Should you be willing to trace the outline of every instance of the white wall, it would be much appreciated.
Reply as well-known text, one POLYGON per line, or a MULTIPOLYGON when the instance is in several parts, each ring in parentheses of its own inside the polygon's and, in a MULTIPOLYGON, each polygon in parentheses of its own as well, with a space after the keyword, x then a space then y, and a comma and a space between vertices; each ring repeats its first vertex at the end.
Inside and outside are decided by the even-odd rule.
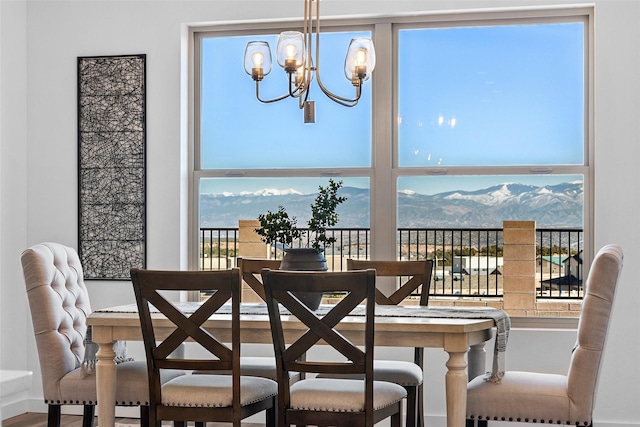
MULTIPOLYGON (((0 366, 20 370, 29 369, 35 360, 27 351, 27 342, 24 337, 32 333, 26 317, 28 312, 19 260, 20 253, 26 242, 26 198, 27 190, 26 165, 27 127, 26 123, 27 107, 26 89, 27 75, 26 3, 22 1, 0 2, 0 208, 0 343, 0 366)), ((10 416, 23 409, 21 404, 3 405, 2 417, 10 416)))
MULTIPOLYGON (((46 240, 77 246, 77 209, 76 58, 80 55, 147 54, 148 197, 148 267, 153 268, 178 268, 181 257, 180 170, 181 24, 189 22, 244 20, 301 16, 301 0, 265 1, 63 1, 50 0, 21 2, 0 0, 0 95, 1 214, 0 243, 0 280, 1 368, 39 371, 19 263, 19 253, 28 246, 46 240)), ((595 424, 640 424, 640 370, 636 360, 640 350, 640 309, 640 292, 635 280, 633 262, 640 258, 638 209, 640 204, 639 138, 640 3, 631 1, 597 0, 595 23, 595 131, 596 146, 595 201, 595 247, 614 242, 624 246, 627 263, 616 303, 595 413, 595 424)), ((509 368, 565 372, 575 335, 564 331, 514 330, 507 361, 509 368)), ((532 5, 560 5, 558 1, 429 1, 323 0, 323 15, 375 14, 532 5)), ((427 414, 441 418, 443 414, 443 351, 427 351, 427 414)), ((94 308, 134 302, 129 282, 88 282, 94 308)), ((42 409, 40 381, 36 375, 31 393, 31 408, 42 409)))

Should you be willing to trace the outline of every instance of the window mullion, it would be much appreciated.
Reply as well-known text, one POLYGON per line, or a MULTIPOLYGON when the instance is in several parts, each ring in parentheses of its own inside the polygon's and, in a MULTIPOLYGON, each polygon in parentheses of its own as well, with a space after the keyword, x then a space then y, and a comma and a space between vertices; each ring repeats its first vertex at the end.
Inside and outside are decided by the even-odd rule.
POLYGON ((389 242, 396 242, 396 199, 395 194, 396 186, 392 178, 393 153, 392 136, 392 113, 393 86, 392 53, 393 49, 392 36, 392 24, 376 24, 374 33, 377 56, 379 59, 373 79, 372 127, 372 140, 374 178, 371 187, 371 225, 372 259, 396 259, 396 245, 389 242))

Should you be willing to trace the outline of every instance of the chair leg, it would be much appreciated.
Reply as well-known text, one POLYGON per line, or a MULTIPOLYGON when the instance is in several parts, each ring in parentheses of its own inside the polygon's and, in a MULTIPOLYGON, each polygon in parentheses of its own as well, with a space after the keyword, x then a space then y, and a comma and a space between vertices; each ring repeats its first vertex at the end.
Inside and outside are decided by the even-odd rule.
POLYGON ((150 427, 149 412, 149 406, 145 405, 140 405, 139 409, 140 413, 140 426, 143 427, 150 427))
POLYGON ((48 407, 48 418, 47 427, 60 427, 61 415, 61 405, 49 404, 48 407))
POLYGON ((276 411, 276 406, 273 407, 266 410, 266 420, 265 427, 276 427, 277 418, 276 411))
POLYGON ((95 407, 94 405, 85 404, 83 410, 83 419, 82 426, 85 427, 94 427, 95 407))
POLYGON ((392 415, 391 414, 390 423, 390 427, 401 427, 401 413, 400 411, 396 413, 392 415))
POLYGON ((206 427, 206 422, 201 422, 202 421, 198 422, 195 422, 195 427, 206 427))
POLYGON ((425 427, 424 412, 424 386, 423 388, 424 383, 423 383, 418 386, 417 405, 418 418, 416 426, 420 427, 425 427))
POLYGON ((187 423, 183 421, 173 421, 173 426, 176 427, 186 427, 187 425, 187 423))
POLYGON ((482 420, 466 419, 465 427, 488 427, 488 421, 486 420, 482 420))
POLYGON ((416 414, 417 406, 416 408, 417 398, 417 387, 412 386, 410 387, 406 387, 407 392, 406 403, 406 426, 418 426, 416 419, 416 414))

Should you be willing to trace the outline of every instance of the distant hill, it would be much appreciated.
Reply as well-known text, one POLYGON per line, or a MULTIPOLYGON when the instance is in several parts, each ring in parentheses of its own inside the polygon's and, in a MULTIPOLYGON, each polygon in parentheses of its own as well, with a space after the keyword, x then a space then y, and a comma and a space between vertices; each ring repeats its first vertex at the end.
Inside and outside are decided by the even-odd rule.
MULTIPOLYGON (((535 220, 537 227, 583 227, 583 192, 581 183, 566 183, 541 187, 511 183, 506 183, 475 191, 453 191, 430 195, 406 192, 398 192, 398 228, 456 228, 501 227, 503 220, 535 220)), ((285 206, 290 215, 297 217, 299 227, 305 227, 310 215, 310 206, 317 194, 302 194, 294 190, 281 191, 266 189, 254 193, 232 194, 201 194, 201 227, 237 227, 238 219, 256 219, 259 214, 270 210, 275 211, 279 205, 285 206)), ((348 201, 339 207, 340 220, 338 227, 369 227, 369 190, 351 187, 340 188, 339 194, 348 197, 348 201)))

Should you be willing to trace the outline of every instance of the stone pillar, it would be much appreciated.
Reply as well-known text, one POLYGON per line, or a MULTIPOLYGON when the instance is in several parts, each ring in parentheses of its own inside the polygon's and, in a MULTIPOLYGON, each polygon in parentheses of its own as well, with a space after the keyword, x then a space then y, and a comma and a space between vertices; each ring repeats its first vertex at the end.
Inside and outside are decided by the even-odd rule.
MULTIPOLYGON (((255 232, 255 228, 259 228, 260 224, 258 220, 239 220, 238 229, 239 227, 238 257, 251 258, 266 258, 267 252, 266 244, 260 240, 260 236, 255 232)), ((246 302, 260 302, 263 300, 242 280, 241 301, 246 302)))
POLYGON ((239 240, 238 257, 265 258, 267 253, 266 244, 262 242, 259 235, 254 230, 260 226, 259 220, 239 220, 238 226, 239 228, 239 240))
POLYGON ((513 316, 523 316, 532 315, 536 308, 535 284, 536 260, 536 251, 535 234, 536 226, 535 221, 503 221, 503 239, 504 243, 503 254, 504 260, 503 283, 503 308, 513 316))

